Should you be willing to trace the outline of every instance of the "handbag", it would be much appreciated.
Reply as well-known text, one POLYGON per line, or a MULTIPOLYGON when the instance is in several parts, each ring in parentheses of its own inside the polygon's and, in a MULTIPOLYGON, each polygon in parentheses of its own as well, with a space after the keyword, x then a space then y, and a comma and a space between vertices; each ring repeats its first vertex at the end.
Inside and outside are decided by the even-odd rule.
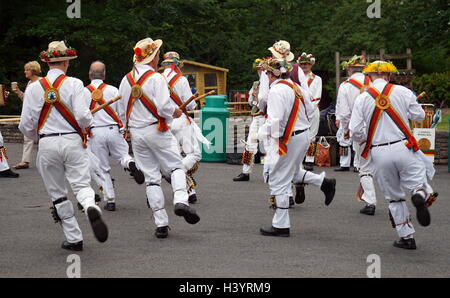
POLYGON ((331 165, 330 149, 330 145, 327 141, 325 137, 321 136, 318 143, 317 144, 316 153, 315 157, 316 165, 322 167, 330 167, 331 165))

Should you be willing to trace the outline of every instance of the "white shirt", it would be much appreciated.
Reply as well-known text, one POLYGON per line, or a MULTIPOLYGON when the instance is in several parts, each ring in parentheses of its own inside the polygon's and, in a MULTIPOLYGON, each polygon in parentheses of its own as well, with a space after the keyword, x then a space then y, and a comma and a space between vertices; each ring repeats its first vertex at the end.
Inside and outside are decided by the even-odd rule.
MULTIPOLYGON (((264 133, 278 139, 283 136, 288 120, 294 104, 295 96, 293 89, 284 84, 277 84, 282 79, 278 79, 271 84, 267 104, 267 111, 268 117, 263 127, 261 128, 264 133)), ((308 129, 311 125, 307 117, 308 111, 313 111, 314 107, 310 100, 304 100, 300 106, 300 111, 297 116, 297 120, 294 127, 294 131, 308 129)), ((295 84, 292 80, 288 79, 286 81, 295 84)))
MULTIPOLYGON (((171 123, 173 119, 172 116, 176 107, 171 104, 170 95, 166 79, 162 74, 156 73, 145 82, 142 87, 144 94, 153 102, 157 109, 159 116, 165 118, 167 124, 171 123)), ((138 128, 146 127, 155 122, 158 121, 147 109, 140 100, 135 100, 131 115, 129 121, 129 127, 138 128)), ((130 97, 131 87, 125 75, 119 87, 119 95, 123 96, 119 102, 122 109, 126 112, 127 107, 130 97)), ((149 70, 154 70, 153 68, 147 65, 134 65, 138 71, 133 70, 136 83, 142 75, 149 70)), ((126 126, 126 120, 124 116, 123 122, 126 126)))
MULTIPOLYGON (((92 122, 92 127, 98 127, 112 125, 118 125, 109 114, 103 109, 99 111, 93 115, 94 119, 93 124, 92 122)), ((113 86, 109 85, 103 89, 103 99, 107 102, 112 99, 118 96, 119 92, 117 88, 113 86)), ((121 119, 125 118, 125 111, 121 109, 121 105, 118 102, 124 99, 119 99, 121 100, 117 101, 110 105, 113 111, 115 111, 119 117, 121 119)), ((84 97, 86 104, 90 107, 92 100, 90 89, 86 88, 84 90, 84 97)), ((96 88, 98 88, 104 81, 96 79, 92 80, 90 84, 96 88)))
MULTIPOLYGON (((93 118, 87 105, 84 99, 84 87, 82 81, 76 78, 68 77, 62 84, 59 89, 60 99, 68 109, 72 112, 80 127, 84 129, 91 126, 93 118)), ((28 86, 26 90, 19 128, 24 135, 29 138, 34 140, 38 139, 37 131, 39 118, 44 104, 44 90, 39 82, 38 80, 28 86)), ((75 132, 74 128, 70 125, 66 119, 53 107, 43 127, 38 134, 66 133, 69 132, 75 132)), ((47 75, 49 81, 53 84, 57 77, 65 73, 61 70, 57 69, 51 69, 47 75)))
MULTIPOLYGON (((183 103, 193 96, 187 77, 183 76, 178 79, 178 80, 173 87, 173 90, 178 96, 182 101, 183 103)), ((177 73, 169 68, 168 68, 164 70, 163 74, 167 81, 167 85, 177 74, 177 73)), ((197 104, 195 101, 191 101, 191 103, 185 108, 190 111, 195 110, 196 106, 197 108, 197 104)), ((178 108, 178 106, 171 98, 170 100, 172 104, 173 104, 175 108, 178 108)))
POLYGON ((258 107, 262 112, 266 113, 267 108, 268 94, 269 96, 270 83, 268 75, 267 75, 266 71, 262 71, 260 78, 260 83, 258 97, 259 100, 258 107))
MULTIPOLYGON (((345 130, 343 131, 348 131, 348 127, 356 99, 360 94, 360 89, 359 89, 347 81, 345 81, 340 85, 337 96, 336 111, 336 120, 341 121, 340 125, 345 130)), ((358 81, 364 85, 365 79, 365 75, 360 72, 354 74, 348 79, 354 79, 358 81)))
MULTIPOLYGON (((318 107, 322 94, 322 80, 320 76, 315 75, 314 78, 313 78, 313 74, 311 71, 306 77, 306 81, 307 81, 312 78, 314 79, 313 80, 309 86, 309 87, 311 94, 313 103, 318 107)), ((300 68, 298 72, 303 72, 300 68)))
MULTIPOLYGON (((363 142, 367 140, 368 129, 373 112, 375 108, 375 100, 371 97, 367 91, 357 97, 351 118, 349 127, 352 139, 358 142, 363 142)), ((390 102, 392 106, 402 118, 405 124, 409 127, 408 119, 415 121, 422 121, 425 117, 425 112, 417 101, 417 98, 411 90, 399 85, 395 85, 390 96, 390 102)), ((373 145, 384 144, 384 143, 393 142, 404 139, 406 137, 386 112, 382 112, 373 140, 373 145)), ((378 79, 373 82, 373 86, 381 93, 387 84, 386 80, 378 79)))

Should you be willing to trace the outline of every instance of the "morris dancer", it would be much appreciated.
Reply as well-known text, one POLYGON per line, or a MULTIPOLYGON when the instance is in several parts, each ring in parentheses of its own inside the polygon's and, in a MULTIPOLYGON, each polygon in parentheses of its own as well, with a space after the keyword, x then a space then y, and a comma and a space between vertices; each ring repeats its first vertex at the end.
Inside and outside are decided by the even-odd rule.
POLYGON ((372 87, 358 97, 355 103, 349 127, 353 140, 366 143, 361 157, 368 158, 370 153, 373 163, 375 176, 389 203, 390 217, 393 226, 396 230, 400 239, 394 242, 395 247, 406 249, 416 249, 416 244, 413 236, 415 232, 406 203, 403 188, 410 190, 412 202, 416 209, 418 222, 423 226, 428 226, 431 221, 428 208, 437 197, 428 183, 434 176, 434 168, 431 162, 419 149, 418 144, 410 131, 408 120, 419 121, 424 120, 425 112, 417 102, 417 98, 412 91, 402 86, 389 83, 392 73, 397 73, 397 69, 391 62, 375 61, 365 68, 364 73, 369 75, 373 83, 372 87))
POLYGON ((298 183, 302 181, 320 187, 325 195, 325 203, 328 207, 334 197, 336 180, 325 178, 325 173, 318 175, 298 168, 305 157, 309 145, 310 139, 307 132, 310 126, 307 116, 313 113, 314 107, 310 100, 304 100, 301 90, 298 85, 289 80, 289 70, 293 67, 284 59, 269 59, 265 65, 271 85, 267 105, 267 112, 268 118, 259 132, 259 139, 267 144, 266 149, 265 171, 264 176, 269 185, 271 193, 271 200, 275 213, 271 226, 259 229, 263 236, 279 236, 290 237, 289 200, 292 195, 291 182, 298 183))
MULTIPOLYGON (((129 146, 123 136, 124 125, 120 119, 120 116, 124 117, 124 111, 120 110, 120 104, 116 102, 94 114, 94 120, 90 130, 89 147, 101 162, 99 164, 104 180, 102 187, 106 204, 103 208, 108 211, 116 211, 115 195, 113 181, 110 172, 109 155, 125 169, 131 172, 137 184, 144 184, 144 174, 137 168, 133 159, 129 154, 129 146)), ((89 77, 91 82, 85 89, 85 97, 86 104, 92 111, 97 105, 101 105, 118 96, 118 89, 113 86, 104 83, 106 75, 106 67, 101 61, 92 62, 89 72, 89 77), (102 96, 93 96, 98 93, 102 96)))
MULTIPOLYGON (((242 157, 243 168, 242 173, 233 179, 233 181, 249 181, 252 170, 254 163, 254 158, 258 151, 258 131, 260 127, 264 124, 265 120, 265 114, 258 106, 260 101, 259 98, 259 91, 261 82, 259 80, 254 82, 252 87, 249 92, 249 97, 248 101, 252 107, 252 121, 250 125, 249 132, 246 143, 245 150, 242 157)), ((258 75, 260 78, 263 71, 262 67, 263 59, 256 59, 252 67, 257 70, 258 75)))
MULTIPOLYGON (((360 95, 371 85, 370 77, 363 74, 362 71, 367 63, 364 56, 354 56, 351 60, 342 63, 342 67, 346 70, 349 78, 342 83, 338 91, 336 110, 337 123, 340 131, 339 136, 345 136, 349 139, 340 141, 343 142, 351 139, 349 136, 349 124, 356 99, 360 95)), ((353 147, 355 151, 355 160, 360 160, 359 165, 360 186, 358 192, 357 199, 365 203, 364 208, 360 210, 360 213, 368 215, 374 215, 376 207, 376 195, 373 180, 373 169, 370 153, 366 159, 359 159, 359 158, 365 146, 353 141, 353 147)))
POLYGON ((62 249, 78 251, 83 250, 83 237, 74 213, 73 205, 67 198, 67 189, 65 185, 65 178, 69 182, 77 200, 84 208, 97 240, 104 243, 108 237, 108 229, 102 219, 101 209, 95 204, 94 192, 90 185, 89 162, 88 155, 86 151, 86 135, 83 130, 92 124, 92 115, 84 100, 84 87, 82 81, 65 75, 69 66, 69 61, 78 57, 75 49, 67 48, 64 42, 55 41, 50 43, 47 51, 40 52, 41 60, 48 63, 50 69, 46 77, 32 84, 27 88, 19 128, 24 135, 33 140, 40 139, 37 160, 37 166, 47 190, 52 199, 54 207, 52 212, 55 220, 60 222, 67 240, 62 243, 62 249))
POLYGON ((316 62, 316 58, 311 54, 303 53, 299 58, 298 56, 297 62, 303 71, 306 77, 307 82, 310 92, 312 96, 312 101, 315 107, 314 112, 310 120, 311 124, 311 127, 309 131, 311 141, 309 149, 308 149, 305 161, 305 170, 312 171, 314 164, 315 141, 318 133, 320 121, 320 111, 319 106, 322 94, 322 80, 320 76, 316 75, 311 71, 316 62))
POLYGON ((155 71, 158 67, 160 51, 163 42, 159 40, 154 41, 149 37, 138 42, 134 48, 134 69, 124 77, 119 88, 119 93, 122 97, 120 103, 126 112, 126 118, 124 122, 129 129, 135 158, 138 166, 144 174, 147 187, 146 189, 148 204, 152 210, 157 228, 155 234, 156 238, 167 238, 169 221, 164 202, 164 196, 161 186, 161 172, 171 176, 171 182, 174 195, 174 211, 177 216, 182 216, 190 224, 196 224, 200 219, 193 208, 189 207, 186 185, 186 176, 180 152, 175 149, 177 141, 171 132, 169 126, 173 118, 181 117, 184 113, 170 102, 170 95, 165 77, 155 71))
MULTIPOLYGON (((182 161, 187 175, 188 187, 189 203, 193 203, 197 202, 197 197, 195 189, 197 185, 192 175, 198 170, 200 160, 202 157, 200 148, 198 143, 199 141, 209 146, 210 142, 203 136, 200 129, 192 118, 188 115, 187 110, 191 111, 195 110, 197 105, 195 101, 191 101, 187 106, 183 116, 174 119, 171 125, 171 131, 180 145, 182 151, 185 155, 182 161)), ((193 96, 187 77, 184 77, 180 70, 182 66, 178 52, 169 52, 163 55, 164 60, 161 64, 165 69, 163 74, 167 80, 169 87, 171 101, 177 109, 193 96)))

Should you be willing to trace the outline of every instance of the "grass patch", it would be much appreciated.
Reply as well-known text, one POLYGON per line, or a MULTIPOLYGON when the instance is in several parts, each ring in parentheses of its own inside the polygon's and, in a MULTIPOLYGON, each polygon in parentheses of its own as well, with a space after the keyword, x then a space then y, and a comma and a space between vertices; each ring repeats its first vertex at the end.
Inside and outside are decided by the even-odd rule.
POLYGON ((448 115, 443 115, 442 118, 441 122, 437 125, 437 130, 446 131, 444 130, 449 131, 449 124, 450 114, 446 114, 448 115))

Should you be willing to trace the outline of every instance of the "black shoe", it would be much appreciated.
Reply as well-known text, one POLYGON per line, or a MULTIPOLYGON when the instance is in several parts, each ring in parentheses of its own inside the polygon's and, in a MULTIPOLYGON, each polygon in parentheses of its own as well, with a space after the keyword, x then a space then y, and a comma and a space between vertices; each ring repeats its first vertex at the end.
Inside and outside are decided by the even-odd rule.
POLYGON ((233 178, 233 181, 248 181, 250 180, 250 176, 251 175, 242 173, 237 176, 238 177, 233 178))
POLYGON ((171 176, 163 176, 167 183, 171 184, 171 176))
POLYGON ((155 235, 158 238, 167 238, 168 236, 168 226, 163 226, 165 227, 160 227, 156 228, 155 235))
POLYGON ((1 171, 0 174, 0 178, 18 178, 19 176, 20 175, 14 172, 10 170, 12 169, 7 169, 9 170, 1 171))
POLYGON ((289 197, 289 208, 291 208, 296 205, 295 204, 293 197, 289 197))
POLYGON ((375 205, 366 205, 365 207, 360 210, 360 213, 372 216, 375 214, 375 209, 376 209, 375 205))
POLYGON ((82 251, 83 249, 83 241, 81 241, 74 243, 69 243, 68 241, 64 241, 62 244, 61 248, 68 250, 75 251, 82 251))
POLYGON ((290 229, 288 228, 281 229, 271 226, 269 227, 264 227, 260 229, 260 233, 265 236, 272 236, 285 237, 289 237, 290 235, 290 229))
POLYGON ((197 197, 195 193, 193 194, 191 194, 188 199, 188 202, 191 204, 193 204, 197 202, 197 197))
POLYGON ((102 243, 106 241, 108 238, 108 229, 105 223, 103 222, 100 211, 98 211, 94 206, 93 208, 92 206, 87 208, 87 215, 95 236, 98 241, 102 243))
POLYGON ((407 239, 401 238, 400 239, 400 240, 394 242, 393 246, 399 248, 413 250, 417 249, 416 248, 416 243, 414 238, 407 239))
POLYGON ((174 211, 177 216, 181 216, 190 224, 195 224, 199 222, 200 221, 200 217, 196 214, 196 211, 192 208, 186 205, 181 203, 177 203, 176 205, 175 203, 174 211))
POLYGON ((295 199, 295 203, 299 204, 303 204, 305 200, 305 193, 304 184, 296 184, 295 186, 296 190, 295 199))
POLYGON ((325 205, 328 206, 332 201, 335 195, 335 191, 336 181, 333 177, 332 179, 324 178, 324 180, 321 186, 321 189, 322 191, 325 195, 325 205))
POLYGON ((348 172, 350 171, 350 167, 339 167, 341 168, 334 169, 334 171, 339 172, 348 172))
POLYGON ((425 207, 425 201, 421 195, 417 194, 416 194, 412 196, 412 202, 415 207, 416 207, 417 213, 417 219, 420 225, 425 226, 429 226, 431 221, 430 213, 429 212, 428 208, 425 207))
POLYGON ((131 161, 128 166, 130 171, 136 182, 136 183, 140 185, 144 183, 145 182, 145 178, 143 172, 138 169, 137 168, 135 162, 131 161))
POLYGON ((104 210, 109 211, 116 211, 116 204, 113 202, 107 202, 105 206, 104 205, 104 210))
POLYGON ((353 172, 355 173, 359 173, 359 170, 355 167, 354 166, 353 172))
POLYGON ((310 172, 314 171, 314 164, 312 163, 304 163, 304 169, 307 171, 312 171, 310 172))

